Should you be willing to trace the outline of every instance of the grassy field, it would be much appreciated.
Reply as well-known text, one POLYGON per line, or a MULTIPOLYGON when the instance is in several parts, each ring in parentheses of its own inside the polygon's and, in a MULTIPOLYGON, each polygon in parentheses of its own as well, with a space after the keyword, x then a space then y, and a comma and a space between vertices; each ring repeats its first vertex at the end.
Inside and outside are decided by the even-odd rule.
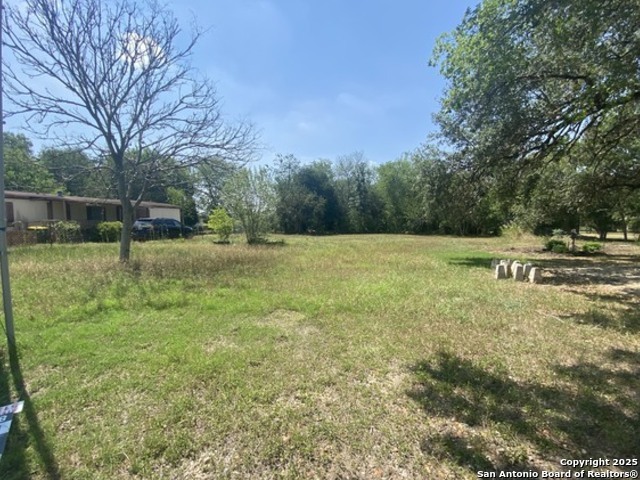
POLYGON ((637 458, 640 448, 640 325, 638 297, 640 247, 633 244, 606 245, 607 255, 587 259, 538 254, 540 241, 497 239, 365 235, 326 237, 287 237, 285 246, 214 245, 210 239, 136 244, 130 268, 124 269, 117 264, 117 246, 100 244, 39 246, 12 250, 11 257, 19 360, 0 346, 0 400, 26 399, 25 411, 16 416, 0 467, 1 479, 269 479, 476 478, 476 470, 560 470, 560 458, 637 458), (492 257, 531 260, 547 269, 543 285, 494 280, 488 265, 492 257))

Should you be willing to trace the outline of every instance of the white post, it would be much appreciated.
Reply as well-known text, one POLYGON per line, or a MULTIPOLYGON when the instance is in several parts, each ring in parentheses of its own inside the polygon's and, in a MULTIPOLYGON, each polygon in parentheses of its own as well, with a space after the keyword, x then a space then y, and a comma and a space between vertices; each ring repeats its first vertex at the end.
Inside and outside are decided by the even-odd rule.
POLYGON ((15 347, 15 337, 13 321, 12 299, 10 285, 7 240, 7 230, 6 212, 4 166, 4 133, 3 129, 4 125, 3 97, 2 52, 3 10, 4 8, 2 0, 0 0, 0 272, 1 276, 3 305, 7 338, 9 345, 15 347))

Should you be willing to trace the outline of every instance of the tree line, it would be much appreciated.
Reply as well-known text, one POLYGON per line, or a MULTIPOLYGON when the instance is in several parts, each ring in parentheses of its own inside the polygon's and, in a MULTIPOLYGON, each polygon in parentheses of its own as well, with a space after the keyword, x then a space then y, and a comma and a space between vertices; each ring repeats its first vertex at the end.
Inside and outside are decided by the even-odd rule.
MULTIPOLYGON (((576 170, 573 162, 561 161, 541 171, 518 176, 511 179, 475 176, 472 171, 460 169, 458 155, 440 150, 433 146, 423 146, 394 160, 378 165, 369 161, 361 151, 341 156, 332 161, 320 159, 304 165, 294 154, 277 155, 269 166, 243 168, 221 159, 188 169, 161 168, 148 178, 143 200, 175 204, 182 208, 185 223, 193 225, 219 207, 226 209, 241 223, 248 224, 248 215, 259 216, 260 232, 275 231, 288 234, 392 233, 475 235, 498 235, 506 225, 539 234, 547 234, 558 228, 568 231, 581 226, 595 229, 604 239, 609 231, 619 229, 626 233, 640 229, 640 191, 628 187, 604 188, 588 169, 576 170)), ((31 141, 23 134, 4 133, 7 189, 42 192, 61 191, 69 195, 106 198, 114 195, 114 182, 107 171, 82 151, 65 148, 46 148, 34 155, 31 141)), ((138 187, 132 191, 136 196, 142 188, 138 187)))
POLYGON ((431 61, 448 82, 435 117, 439 130, 430 143, 398 159, 378 166, 371 166, 361 154, 352 154, 330 162, 320 160, 304 166, 293 156, 279 156, 272 171, 275 228, 286 233, 339 233, 394 232, 498 235, 505 227, 540 234, 592 228, 605 240, 609 231, 620 229, 626 240, 630 231, 640 232, 640 69, 640 0, 558 0, 485 0, 467 11, 460 25, 437 41, 431 61))

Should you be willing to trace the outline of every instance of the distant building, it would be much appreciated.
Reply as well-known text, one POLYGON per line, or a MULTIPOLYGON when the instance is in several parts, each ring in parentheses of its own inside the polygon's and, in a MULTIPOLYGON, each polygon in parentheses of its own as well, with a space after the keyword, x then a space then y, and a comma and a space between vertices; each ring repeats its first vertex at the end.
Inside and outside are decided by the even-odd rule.
MULTIPOLYGON (((45 226, 55 221, 65 220, 78 222, 82 228, 89 228, 103 221, 122 221, 122 209, 119 199, 109 199, 48 194, 12 191, 5 191, 7 226, 9 230, 22 230, 35 226, 45 226)), ((135 218, 149 217, 154 218, 162 217, 181 220, 181 209, 177 206, 163 203, 143 201, 135 211, 135 218)))

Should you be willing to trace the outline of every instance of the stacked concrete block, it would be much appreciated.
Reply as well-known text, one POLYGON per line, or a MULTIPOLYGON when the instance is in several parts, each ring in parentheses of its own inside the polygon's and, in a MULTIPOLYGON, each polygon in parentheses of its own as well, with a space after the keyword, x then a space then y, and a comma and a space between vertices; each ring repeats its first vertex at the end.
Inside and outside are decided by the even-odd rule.
POLYGON ((506 267, 503 263, 496 265, 495 270, 495 279, 505 279, 507 278, 507 274, 506 267))

